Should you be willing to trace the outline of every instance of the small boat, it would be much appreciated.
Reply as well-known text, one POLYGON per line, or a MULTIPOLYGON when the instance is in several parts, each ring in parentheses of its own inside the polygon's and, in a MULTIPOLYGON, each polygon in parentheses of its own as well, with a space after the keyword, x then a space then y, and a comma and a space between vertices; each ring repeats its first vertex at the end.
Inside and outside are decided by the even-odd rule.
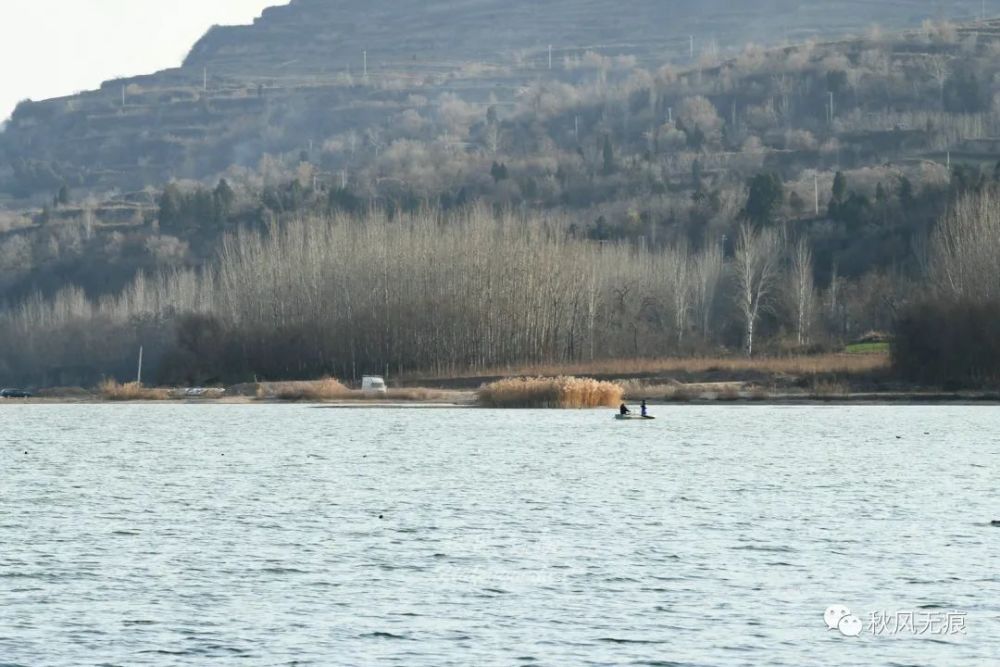
POLYGON ((631 414, 627 415, 618 414, 614 416, 616 420, 655 420, 656 418, 652 416, 647 416, 635 415, 631 414))

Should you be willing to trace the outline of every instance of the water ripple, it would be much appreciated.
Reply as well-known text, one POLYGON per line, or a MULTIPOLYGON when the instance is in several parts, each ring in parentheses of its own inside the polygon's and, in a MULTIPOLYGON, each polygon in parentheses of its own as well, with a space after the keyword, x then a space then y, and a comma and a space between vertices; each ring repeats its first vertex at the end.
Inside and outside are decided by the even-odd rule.
POLYGON ((662 420, 637 430, 595 412, 313 410, 310 406, 95 406, 0 407, 0 665, 328 665, 453 666, 474 664, 707 666, 841 664, 890 665, 987 665, 1000 656, 1000 529, 996 486, 1000 421, 994 409, 970 407, 662 408, 662 420), (873 611, 969 612, 966 636, 843 638, 826 630, 821 613, 836 602, 863 614, 873 611))

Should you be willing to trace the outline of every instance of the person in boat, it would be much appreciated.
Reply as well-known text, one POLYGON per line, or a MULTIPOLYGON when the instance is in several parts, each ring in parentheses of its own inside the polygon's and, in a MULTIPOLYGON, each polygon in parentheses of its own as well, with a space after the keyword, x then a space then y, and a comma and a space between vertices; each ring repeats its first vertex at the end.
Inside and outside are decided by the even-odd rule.
POLYGON ((625 403, 622 403, 620 407, 620 415, 622 416, 626 416, 631 414, 631 411, 630 411, 625 403))
POLYGON ((644 418, 648 417, 648 413, 647 404, 646 400, 642 400, 641 405, 641 416, 644 418))

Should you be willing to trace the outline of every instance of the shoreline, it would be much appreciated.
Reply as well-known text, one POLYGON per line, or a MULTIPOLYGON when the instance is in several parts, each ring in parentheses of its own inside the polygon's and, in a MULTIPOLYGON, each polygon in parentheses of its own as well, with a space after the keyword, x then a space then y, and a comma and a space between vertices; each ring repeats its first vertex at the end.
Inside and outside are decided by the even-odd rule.
MULTIPOLYGON (((828 397, 812 395, 780 394, 717 398, 695 397, 671 400, 646 399, 649 406, 665 407, 697 406, 702 407, 751 406, 924 406, 954 405, 963 406, 1000 406, 1000 395, 993 392, 861 392, 828 397)), ((0 406, 85 405, 185 405, 189 406, 212 405, 302 406, 325 409, 518 409, 521 408, 487 408, 476 404, 474 391, 459 400, 417 401, 341 399, 319 400, 283 400, 236 396, 213 398, 180 398, 161 400, 111 400, 98 397, 39 397, 27 399, 0 399, 0 406)), ((639 404, 639 399, 627 399, 628 404, 639 404)), ((612 410, 611 406, 602 408, 584 408, 594 410, 612 410)))
MULTIPOLYGON (((620 385, 617 397, 568 403, 585 405, 620 399, 632 406, 643 400, 654 406, 694 405, 701 406, 750 405, 789 406, 812 405, 1000 405, 1000 388, 945 388, 913 384, 899 379, 892 372, 887 354, 834 354, 772 358, 673 358, 606 361, 580 365, 544 366, 498 369, 472 374, 434 375, 412 374, 395 378, 387 394, 366 394, 333 378, 302 381, 267 381, 211 387, 149 387, 108 381, 92 389, 71 386, 40 389, 29 399, 0 399, 0 405, 120 404, 251 405, 305 405, 334 408, 480 408, 480 389, 511 380, 584 380, 620 385)), ((539 405, 549 401, 549 397, 539 396, 539 405)), ((530 399, 522 405, 533 405, 530 399)))

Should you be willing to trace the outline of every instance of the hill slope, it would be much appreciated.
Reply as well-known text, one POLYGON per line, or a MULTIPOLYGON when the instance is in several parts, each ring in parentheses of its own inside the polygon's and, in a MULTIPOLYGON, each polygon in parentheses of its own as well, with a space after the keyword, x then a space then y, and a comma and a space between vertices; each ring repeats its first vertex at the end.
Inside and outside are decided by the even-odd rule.
MULTIPOLYGON (((92 192, 135 190, 176 178, 206 178, 235 165, 256 166, 262 155, 298 154, 321 145, 335 135, 384 125, 397 106, 453 94, 466 102, 512 104, 526 85, 540 79, 576 80, 580 73, 571 65, 600 55, 654 68, 668 62, 689 63, 705 54, 730 51, 754 40, 769 43, 860 30, 875 22, 890 27, 914 25, 940 11, 937 0, 902 0, 874 3, 858 0, 747 0, 738 4, 722 0, 636 0, 622 5, 594 0, 553 0, 546 2, 483 0, 421 2, 294 0, 288 5, 269 9, 251 26, 213 28, 195 45, 182 67, 147 76, 106 83, 101 89, 71 97, 20 105, 0 139, 0 193, 15 198, 49 197, 63 185, 92 192), (553 46, 553 67, 549 69, 549 45, 553 46)), ((978 1, 949 3, 956 16, 970 16, 981 9, 978 1)))

